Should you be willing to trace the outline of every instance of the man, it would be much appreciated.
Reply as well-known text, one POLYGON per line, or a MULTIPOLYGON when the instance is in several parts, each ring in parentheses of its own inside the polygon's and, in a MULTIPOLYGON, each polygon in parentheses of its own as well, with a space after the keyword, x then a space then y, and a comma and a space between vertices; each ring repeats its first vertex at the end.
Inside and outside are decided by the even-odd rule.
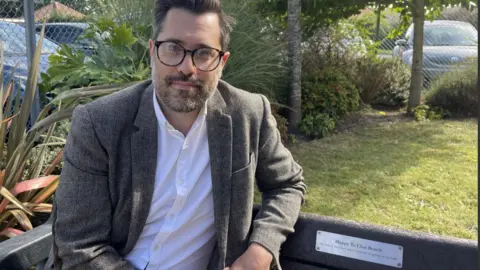
POLYGON ((155 5, 154 35, 149 44, 153 79, 99 99, 75 109, 64 155, 64 165, 56 196, 53 230, 54 240, 52 260, 59 269, 268 269, 272 265, 279 267, 279 250, 297 220, 306 187, 303 182, 302 170, 282 144, 266 97, 237 89, 220 79, 224 67, 230 55, 227 51, 232 20, 221 11, 220 0, 156 0, 155 5), (256 216, 252 216, 255 178, 263 199, 260 211, 256 216))

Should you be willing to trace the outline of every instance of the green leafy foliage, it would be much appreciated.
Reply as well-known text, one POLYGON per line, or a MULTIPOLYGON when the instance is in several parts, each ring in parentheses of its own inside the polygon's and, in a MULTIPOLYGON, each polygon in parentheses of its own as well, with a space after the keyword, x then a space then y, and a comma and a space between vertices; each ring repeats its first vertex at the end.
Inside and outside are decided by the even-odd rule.
POLYGON ((426 121, 439 120, 444 118, 446 114, 446 113, 442 108, 438 107, 431 107, 425 104, 423 104, 414 108, 413 113, 414 111, 414 117, 416 121, 426 121))
POLYGON ((57 94, 67 89, 98 85, 113 84, 131 82, 143 80, 150 76, 148 49, 148 38, 142 36, 125 24, 117 25, 112 19, 102 18, 90 24, 89 28, 85 32, 80 38, 86 38, 95 42, 97 48, 95 54, 90 57, 86 57, 82 51, 72 51, 67 45, 62 44, 57 54, 54 54, 49 57, 50 67, 46 73, 42 74, 42 82, 39 86, 40 90, 44 93, 52 91, 53 94, 57 94))
POLYGON ((304 116, 300 125, 300 130, 308 136, 315 138, 322 138, 328 136, 335 128, 335 124, 336 122, 334 118, 325 113, 319 113, 315 114, 308 114, 304 116))
POLYGON ((303 132, 308 136, 315 137, 326 137, 335 127, 335 123, 346 116, 357 109, 359 105, 359 95, 358 91, 354 85, 341 71, 334 69, 326 68, 315 73, 304 75, 302 79, 302 102, 303 118, 299 128, 303 132))
POLYGON ((430 91, 426 95, 425 99, 426 103, 432 107, 440 107, 448 111, 453 115, 460 116, 474 117, 478 116, 479 101, 477 84, 478 72, 478 68, 477 59, 475 58, 460 64, 450 72, 444 74, 434 82, 430 91))

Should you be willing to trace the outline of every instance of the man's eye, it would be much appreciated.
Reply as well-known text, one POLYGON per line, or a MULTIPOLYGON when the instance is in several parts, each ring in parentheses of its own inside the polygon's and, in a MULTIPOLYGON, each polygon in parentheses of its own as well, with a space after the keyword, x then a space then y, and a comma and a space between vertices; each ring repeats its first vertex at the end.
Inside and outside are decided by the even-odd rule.
POLYGON ((201 50, 197 51, 197 55, 201 57, 213 57, 214 55, 213 51, 212 50, 204 49, 206 50, 201 50))
POLYGON ((167 51, 173 52, 177 52, 181 51, 181 50, 180 46, 172 44, 169 44, 167 48, 169 50, 167 51))

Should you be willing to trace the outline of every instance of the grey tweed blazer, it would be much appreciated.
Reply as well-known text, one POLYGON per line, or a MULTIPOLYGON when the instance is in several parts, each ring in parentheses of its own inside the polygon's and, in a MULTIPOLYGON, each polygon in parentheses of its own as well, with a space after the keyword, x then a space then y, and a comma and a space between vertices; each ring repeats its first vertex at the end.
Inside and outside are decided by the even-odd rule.
MULTIPOLYGON (((74 111, 64 154, 64 165, 56 194, 53 215, 53 227, 54 243, 47 266, 55 262, 56 269, 133 269, 132 265, 123 258, 134 246, 141 233, 147 218, 154 188, 157 153, 157 127, 152 98, 153 84, 149 80, 78 107, 74 111)), ((268 100, 263 95, 248 93, 221 81, 207 104, 207 127, 212 176, 215 226, 217 242, 208 269, 221 269, 232 264, 247 248, 250 242, 256 242, 267 248, 274 256, 274 262, 279 268, 279 251, 288 234, 292 233, 299 213, 306 187, 303 181, 302 169, 293 159, 290 153, 282 144, 268 100), (263 198, 260 211, 257 216, 252 217, 255 182, 263 198)))

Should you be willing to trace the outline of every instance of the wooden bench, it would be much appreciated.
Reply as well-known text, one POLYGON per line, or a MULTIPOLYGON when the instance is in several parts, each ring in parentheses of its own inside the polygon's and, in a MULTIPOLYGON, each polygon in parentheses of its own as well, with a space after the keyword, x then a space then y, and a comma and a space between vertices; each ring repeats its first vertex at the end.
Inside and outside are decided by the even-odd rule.
MULTIPOLYGON (((302 213, 295 227, 295 233, 291 234, 282 247, 281 254, 281 264, 283 269, 306 270, 384 270, 400 269, 417 270, 478 270, 477 252, 478 246, 476 241, 397 229, 350 221, 334 218, 302 213)), ((16 237, 0 243, 0 269, 24 269, 43 261, 47 258, 52 241, 50 221, 43 225, 16 237)), ((256 206, 254 214, 259 210, 256 206)))

